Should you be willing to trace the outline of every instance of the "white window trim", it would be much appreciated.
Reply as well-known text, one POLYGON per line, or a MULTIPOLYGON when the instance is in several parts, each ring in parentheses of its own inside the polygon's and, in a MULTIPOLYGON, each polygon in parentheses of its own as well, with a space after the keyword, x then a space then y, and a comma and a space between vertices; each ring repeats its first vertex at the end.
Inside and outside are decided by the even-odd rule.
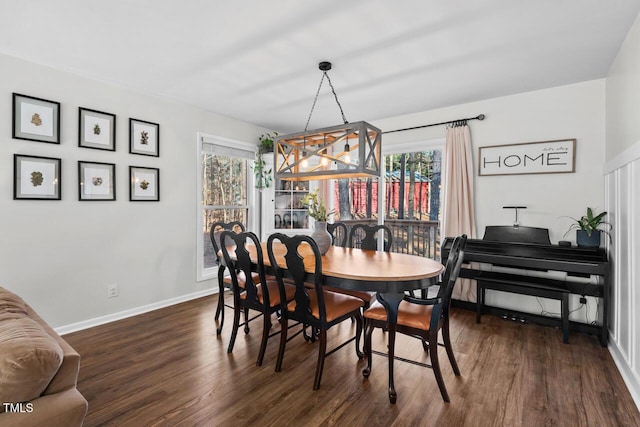
MULTIPOLYGON (((246 151, 250 151, 257 153, 257 145, 211 134, 201 132, 197 132, 197 137, 196 142, 197 146, 196 155, 197 174, 196 187, 196 225, 195 229, 196 243, 196 278, 197 282, 213 279, 217 277, 217 267, 214 267, 205 269, 203 256, 204 252, 204 244, 202 236, 203 212, 202 187, 202 147, 203 143, 215 143, 230 147, 236 147, 246 151)), ((248 199, 247 202, 249 206, 254 207, 250 212, 248 219, 247 229, 257 229, 258 222, 256 205, 257 199, 257 195, 256 191, 248 191, 255 188, 255 182, 254 174, 248 173, 247 185, 250 187, 247 192, 248 199)))

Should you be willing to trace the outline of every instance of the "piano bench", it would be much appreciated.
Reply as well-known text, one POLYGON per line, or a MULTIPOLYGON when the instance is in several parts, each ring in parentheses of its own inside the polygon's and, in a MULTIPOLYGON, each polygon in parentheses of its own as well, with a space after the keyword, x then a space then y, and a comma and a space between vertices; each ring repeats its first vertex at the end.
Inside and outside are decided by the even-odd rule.
POLYGON ((569 343, 569 311, 568 302, 570 292, 561 288, 564 282, 535 277, 519 276, 515 281, 513 275, 505 274, 503 279, 501 273, 492 273, 496 278, 484 279, 486 278, 476 280, 477 285, 476 322, 481 324, 481 316, 485 300, 485 294, 487 289, 553 299, 561 301, 561 312, 560 325, 562 329, 563 337, 563 343, 569 343))

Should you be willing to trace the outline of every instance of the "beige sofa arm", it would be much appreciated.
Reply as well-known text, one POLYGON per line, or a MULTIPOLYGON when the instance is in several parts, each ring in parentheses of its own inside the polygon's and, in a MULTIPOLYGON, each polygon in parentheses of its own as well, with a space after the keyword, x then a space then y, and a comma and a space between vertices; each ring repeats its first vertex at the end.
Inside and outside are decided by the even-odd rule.
POLYGON ((46 395, 32 401, 32 408, 31 412, 23 411, 25 412, 8 412, 0 413, 0 425, 4 427, 34 427, 38 426, 47 427, 69 427, 82 426, 83 421, 88 409, 88 403, 77 389, 73 388, 63 392, 49 395, 46 395))

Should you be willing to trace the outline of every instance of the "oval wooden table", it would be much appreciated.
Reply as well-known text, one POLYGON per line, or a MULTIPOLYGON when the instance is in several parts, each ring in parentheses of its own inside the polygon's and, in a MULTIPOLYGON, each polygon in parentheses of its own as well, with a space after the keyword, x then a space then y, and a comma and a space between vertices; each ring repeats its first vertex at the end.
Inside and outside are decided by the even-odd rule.
MULTIPOLYGON (((444 267, 439 261, 407 254, 336 247, 331 246, 322 259, 323 284, 345 289, 376 292, 378 299, 387 311, 389 327, 388 359, 389 363, 389 398, 391 403, 395 403, 397 395, 395 390, 393 359, 395 347, 396 325, 399 305, 403 298, 405 291, 423 289, 429 287, 437 281, 444 267)), ((305 269, 310 276, 311 281, 315 262, 310 249, 306 254, 303 246, 299 252, 305 261, 305 269)), ((273 248, 279 266, 286 267, 284 259, 286 248, 281 244, 276 243, 273 248)), ((266 243, 262 243, 263 255, 265 266, 271 267, 267 252, 266 243)), ((370 373, 365 367, 362 374, 367 378, 370 373)))

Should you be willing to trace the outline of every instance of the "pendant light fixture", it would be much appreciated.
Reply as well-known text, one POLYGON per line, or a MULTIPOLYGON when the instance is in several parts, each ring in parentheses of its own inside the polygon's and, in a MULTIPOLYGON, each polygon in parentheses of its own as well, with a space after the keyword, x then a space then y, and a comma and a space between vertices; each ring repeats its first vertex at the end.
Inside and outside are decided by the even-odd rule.
POLYGON ((332 69, 332 64, 328 62, 319 62, 319 68, 323 73, 305 128, 303 132, 280 136, 276 140, 274 153, 275 157, 275 178, 281 180, 298 181, 351 178, 378 177, 380 173, 381 141, 381 130, 364 121, 349 123, 346 119, 334 88, 327 72, 332 69), (343 124, 309 131, 308 126, 325 77, 328 81, 342 116, 343 124))

